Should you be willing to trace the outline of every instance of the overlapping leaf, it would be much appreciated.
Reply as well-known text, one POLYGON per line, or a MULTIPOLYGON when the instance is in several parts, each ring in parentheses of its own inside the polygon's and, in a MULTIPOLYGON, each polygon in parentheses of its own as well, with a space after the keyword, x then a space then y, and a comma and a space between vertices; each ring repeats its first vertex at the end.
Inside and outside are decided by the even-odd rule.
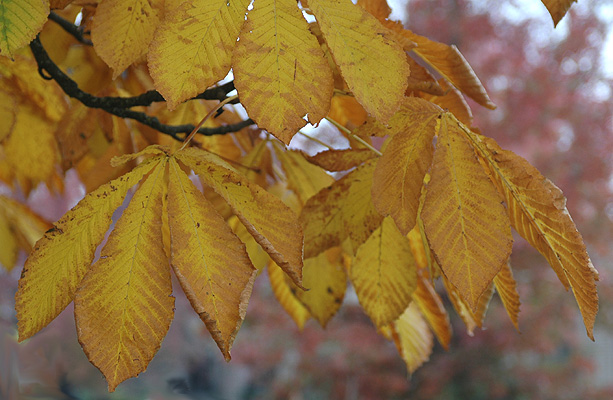
POLYGON ((358 248, 350 273, 350 277, 361 305, 377 327, 386 325, 398 318, 409 305, 413 293, 417 285, 417 271, 408 240, 398 229, 392 218, 386 217, 379 228, 375 230, 368 240, 358 248))
POLYGON ((308 26, 294 0, 256 0, 240 35, 240 39, 233 56, 233 66, 236 88, 247 111, 260 127, 269 131, 287 144, 298 130, 307 123, 302 117, 308 113, 308 122, 317 123, 328 113, 333 89, 333 80, 332 73, 317 39, 308 31, 308 26))
POLYGON ((502 267, 507 261, 511 251, 512 239, 506 211, 501 203, 502 198, 479 163, 475 152, 468 141, 464 138, 462 130, 451 114, 445 112, 441 117, 436 150, 433 159, 432 176, 427 188, 422 214, 428 240, 442 270, 449 280, 474 311, 479 299, 502 267))
POLYGON ((5 0, 0 3, 0 55, 12 58, 17 50, 29 43, 43 27, 49 13, 49 0, 5 0))
POLYGON ((541 175, 539 171, 522 158, 512 152, 501 149, 494 140, 466 131, 467 136, 472 142, 490 173, 491 177, 504 197, 512 227, 545 257, 565 287, 571 286, 582 314, 588 336, 593 339, 593 326, 598 308, 598 297, 596 287, 598 275, 591 262, 580 234, 577 230, 566 208, 566 200, 559 188, 541 175))
POLYGON ((378 155, 371 150, 363 148, 365 149, 349 149, 335 150, 335 149, 323 151, 318 153, 313 156, 307 157, 308 161, 323 168, 328 171, 345 171, 356 167, 371 159, 378 157, 378 155))
POLYGON ((300 289, 295 287, 281 268, 277 266, 274 262, 270 262, 267 268, 269 278, 272 289, 275 296, 281 305, 295 322, 299 329, 303 329, 306 322, 311 316, 308 310, 298 299, 295 293, 300 289))
POLYGON ((389 328, 391 330, 390 335, 393 339, 400 354, 405 362, 410 373, 412 373, 424 363, 428 361, 433 347, 433 338, 427 324, 415 303, 411 303, 403 313, 389 328))
POLYGON ((379 21, 360 7, 355 6, 348 0, 309 0, 308 4, 318 22, 327 44, 349 87, 356 98, 365 109, 383 123, 387 122, 397 109, 404 95, 410 70, 402 47, 390 38, 390 32, 381 25, 379 21))
POLYGON ((517 291, 517 285, 510 266, 507 262, 494 279, 495 289, 499 296, 515 328, 519 330, 518 325, 518 319, 520 308, 520 302, 519 295, 517 291))

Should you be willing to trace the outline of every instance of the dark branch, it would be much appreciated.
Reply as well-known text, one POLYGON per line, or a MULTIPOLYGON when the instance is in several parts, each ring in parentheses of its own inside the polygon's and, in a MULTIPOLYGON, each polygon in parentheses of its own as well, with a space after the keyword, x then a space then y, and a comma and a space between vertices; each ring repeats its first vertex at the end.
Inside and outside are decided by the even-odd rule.
MULTIPOLYGON (((101 97, 94 96, 81 90, 76 82, 66 75, 51 59, 37 36, 29 45, 39 68, 39 72, 43 78, 55 80, 65 93, 69 96, 76 99, 88 107, 101 109, 119 117, 132 119, 170 136, 177 140, 183 140, 177 134, 191 132, 196 126, 189 124, 176 126, 163 124, 155 117, 150 116, 144 113, 131 110, 129 108, 139 106, 148 106, 155 102, 165 101, 159 92, 152 90, 138 96, 130 97, 113 97, 109 96, 101 97)), ((253 124, 254 120, 248 119, 235 124, 227 125, 215 128, 199 128, 198 133, 208 136, 231 133, 253 124)), ((197 96, 193 99, 222 100, 226 98, 228 93, 235 89, 232 81, 217 87, 209 89, 197 96)))
POLYGON ((78 40, 80 43, 91 46, 92 44, 91 40, 88 39, 83 36, 83 30, 69 21, 61 17, 57 14, 53 12, 50 12, 49 19, 55 22, 61 27, 68 33, 78 40))

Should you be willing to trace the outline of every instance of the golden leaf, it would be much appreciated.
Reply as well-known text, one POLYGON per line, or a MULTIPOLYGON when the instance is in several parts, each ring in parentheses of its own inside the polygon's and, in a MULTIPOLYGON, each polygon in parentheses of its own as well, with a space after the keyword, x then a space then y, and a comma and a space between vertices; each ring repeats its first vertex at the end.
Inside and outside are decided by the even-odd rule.
POLYGON ((520 308, 520 301, 516 282, 513 276, 512 270, 508 262, 503 267, 494 279, 495 288, 515 328, 519 331, 518 324, 518 319, 520 308))
POLYGON ((116 208, 120 206, 128 190, 140 180, 153 167, 147 163, 139 166, 129 173, 100 187, 87 195, 71 210, 64 215, 36 244, 33 251, 25 262, 16 296, 16 307, 20 342, 27 339, 43 328, 59 314, 73 299, 78 286, 94 258, 96 248, 103 238, 111 222, 111 217, 116 208))
POLYGON ((307 123, 302 117, 308 113, 308 121, 313 124, 317 123, 328 113, 333 90, 333 76, 317 39, 308 31, 308 25, 294 0, 255 0, 240 34, 240 39, 233 56, 233 67, 236 88, 240 96, 241 101, 250 116, 255 120, 259 127, 265 129, 287 144, 296 132, 307 123))
POLYGON ((399 318, 393 324, 392 336, 398 350, 407 366, 409 373, 412 373, 424 363, 428 361, 433 347, 433 336, 427 324, 415 303, 411 303, 399 318))
POLYGON ((230 348, 243 320, 255 277, 256 270, 248 257, 245 246, 184 173, 174 159, 170 160, 170 167, 168 210, 171 239, 172 265, 178 279, 192 306, 206 325, 208 330, 227 360, 230 360, 230 348))
POLYGON ((40 32, 46 20, 49 13, 49 0, 5 0, 0 3, 0 13, 3 17, 0 20, 0 55, 12 58, 17 50, 26 45, 40 32))
POLYGON ((391 9, 388 4, 386 0, 358 0, 357 4, 364 8, 367 11, 378 19, 384 19, 388 18, 391 13, 391 9))
POLYGON ((444 113, 441 117, 436 149, 433 159, 431 179, 428 185, 421 216, 425 226, 425 232, 431 247, 444 274, 460 293, 474 311, 477 306, 479 298, 508 259, 511 251, 512 239, 509 222, 505 209, 501 203, 502 198, 479 163, 476 155, 470 144, 465 138, 457 120, 449 113, 444 113))
POLYGON ((404 312, 411 300, 411 296, 416 289, 417 281, 416 268, 408 240, 398 229, 392 218, 386 217, 379 228, 375 230, 368 240, 358 248, 356 255, 351 268, 350 279, 355 289, 360 303, 366 312, 377 327, 386 325, 397 319, 404 312))
POLYGON ((421 313, 427 321, 430 327, 435 334, 439 342, 445 350, 448 350, 452 334, 452 328, 448 314, 439 295, 437 293, 430 281, 419 273, 417 280, 417 287, 412 296, 413 301, 417 304, 421 313))
POLYGON ((307 309, 298 299, 295 294, 296 291, 300 289, 293 286, 288 282, 289 278, 283 271, 281 268, 271 261, 268 265, 267 270, 272 290, 275 296, 281 305, 294 321, 300 330, 302 330, 306 322, 311 316, 307 309))
POLYGON ((461 122, 467 126, 472 126, 473 118, 472 112, 468 104, 460 91, 453 86, 449 86, 443 78, 438 81, 439 87, 445 91, 440 95, 434 95, 426 93, 420 93, 419 96, 437 105, 443 109, 449 111, 461 122))
POLYGON ((436 42, 407 30, 405 30, 407 37, 416 43, 418 47, 411 50, 437 71, 448 81, 479 104, 487 108, 495 109, 496 107, 487 94, 485 89, 469 64, 454 44, 450 46, 442 43, 436 42))
POLYGON ((364 109, 353 96, 336 95, 331 98, 331 107, 328 116, 329 118, 352 130, 361 125, 366 121, 367 115, 366 111, 364 109))
POLYGON ((492 282, 479 298, 475 307, 474 312, 457 289, 452 285, 446 277, 442 275, 443 282, 449 298, 454 308, 465 324, 467 328, 467 333, 472 337, 476 328, 482 328, 484 319, 494 290, 494 286, 492 282))
POLYGON ((64 9, 68 4, 72 3, 73 0, 50 0, 50 5, 52 9, 64 9))
POLYGON ((15 122, 17 109, 17 105, 13 98, 11 97, 10 93, 6 93, 3 89, 0 93, 0 121, 4 121, 0 125, 0 142, 4 140, 12 131, 15 122))
POLYGON ((113 391, 119 383, 144 371, 158 349, 171 324, 174 312, 174 300, 168 260, 163 249, 162 226, 162 197, 166 160, 158 160, 155 167, 137 190, 112 231, 98 261, 86 273, 75 295, 75 317, 79 341, 87 357, 104 375, 108 383, 109 391, 113 391))
POLYGON ((445 94, 445 90, 441 87, 432 74, 425 68, 419 64, 411 57, 407 55, 407 60, 411 69, 411 74, 408 80, 407 95, 409 95, 416 90, 436 96, 442 96, 445 94))
POLYGON ((378 157, 376 153, 369 149, 349 149, 336 150, 336 149, 323 151, 318 153, 313 156, 308 156, 307 160, 312 163, 321 167, 328 171, 345 171, 356 167, 371 159, 378 157))
POLYGON ((515 230, 543 255, 566 288, 572 287, 577 302, 583 317, 588 336, 593 340, 593 326, 598 309, 598 298, 596 284, 598 273, 592 264, 581 236, 567 210, 565 198, 560 190, 524 159, 510 151, 501 149, 494 140, 473 133, 466 129, 464 132, 471 141, 489 172, 492 180, 504 196, 510 221, 515 230))
POLYGON ((329 175, 321 168, 308 162, 302 152, 283 149, 275 143, 274 145, 275 153, 280 161, 286 176, 288 188, 295 192, 303 204, 310 198, 324 188, 330 185, 334 182, 334 178, 329 175))
POLYGON ((113 79, 123 72, 126 68, 146 55, 150 43, 156 28, 159 23, 158 11, 159 5, 155 4, 163 0, 104 0, 97 6, 91 30, 91 39, 97 53, 113 70, 113 79))
POLYGON ((169 109, 174 109, 178 104, 200 93, 224 77, 230 69, 232 52, 237 42, 237 38, 244 21, 249 0, 173 0, 165 2, 166 12, 164 19, 155 32, 148 54, 148 66, 156 88, 166 98, 169 109))
POLYGON ((372 194, 374 207, 383 215, 391 215, 402 233, 406 235, 415 225, 419 203, 424 177, 430 167, 434 150, 432 141, 440 123, 439 118, 442 112, 438 107, 424 100, 417 98, 406 98, 400 109, 390 121, 390 131, 395 133, 385 148, 381 157, 378 161, 374 172, 372 194))
MULTIPOLYGON (((19 248, 14 232, 7 218, 1 210, 0 212, 0 262, 7 271, 11 271, 15 264, 17 259, 19 248)), ((0 201, 3 202, 4 198, 0 196, 0 201)))
POLYGON ((331 247, 341 245, 346 238, 350 238, 354 253, 358 246, 365 242, 380 224, 382 217, 373 207, 371 197, 372 176, 375 165, 373 161, 368 161, 328 187, 323 189, 307 201, 300 215, 304 225, 305 244, 304 251, 305 258, 311 258, 331 247))
POLYGON ((240 175, 219 158, 209 153, 191 147, 175 153, 175 157, 186 165, 193 169, 204 183, 212 188, 228 202, 237 216, 255 239, 270 256, 292 279, 296 284, 301 285, 302 277, 302 251, 303 235, 301 226, 295 214, 280 200, 240 175), (274 213, 267 212, 274 209, 274 213))
POLYGON ((323 252, 317 256, 312 258, 308 258, 304 260, 303 276, 303 286, 308 290, 303 290, 299 288, 294 288, 295 295, 322 327, 325 327, 327 323, 336 313, 342 304, 347 284, 347 275, 345 269, 342 264, 341 249, 337 247, 323 252))
POLYGON ((382 123, 387 123, 399 106, 407 86, 407 81, 410 71, 404 51, 401 46, 390 38, 390 32, 374 17, 358 6, 352 4, 350 0, 309 0, 309 6, 315 16, 336 63, 339 67, 348 86, 358 101, 365 109, 382 123))
POLYGON ((572 3, 576 2, 578 0, 542 0, 542 2, 545 6, 549 12, 551 16, 554 23, 554 27, 557 25, 571 7, 572 3))

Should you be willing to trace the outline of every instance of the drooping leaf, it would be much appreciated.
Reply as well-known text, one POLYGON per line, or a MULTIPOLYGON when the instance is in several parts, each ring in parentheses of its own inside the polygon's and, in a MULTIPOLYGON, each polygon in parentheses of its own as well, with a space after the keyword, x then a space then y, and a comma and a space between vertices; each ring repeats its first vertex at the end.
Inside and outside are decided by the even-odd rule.
POLYGON ((303 276, 303 286, 308 290, 303 290, 299 288, 294 288, 296 296, 307 309, 313 317, 319 322, 322 327, 325 327, 328 322, 336 313, 342 304, 344 297, 347 284, 347 275, 345 269, 342 264, 341 252, 340 248, 336 247, 323 252, 317 256, 312 258, 306 258, 304 261, 303 276))
POLYGON ((506 263, 494 279, 495 289, 499 296, 513 324, 518 331, 518 319, 520 308, 520 299, 517 290, 517 285, 515 280, 509 263, 506 263))
POLYGON ((384 19, 388 18, 391 13, 391 9, 388 4, 386 0, 358 0, 357 3, 358 4, 374 16, 379 19, 384 19))
POLYGON ((329 175, 321 168, 308 162, 303 153, 297 151, 281 149, 279 145, 274 145, 275 153, 280 161, 286 175, 288 187, 295 192, 303 204, 310 198, 322 189, 330 185, 334 182, 334 178, 329 175))
POLYGON ((13 230, 6 216, 0 210, 0 264, 8 271, 12 270, 16 262, 19 249, 17 241, 13 230))
POLYGON ((317 123, 328 113, 333 90, 333 76, 317 39, 309 32, 307 23, 293 0, 255 0, 240 35, 240 40, 233 55, 233 67, 235 82, 241 101, 248 113, 256 122, 260 128, 266 129, 287 145, 295 133, 307 123, 302 117, 308 113, 308 121, 313 124, 317 123))
POLYGON ((445 78, 445 79, 479 104, 487 108, 495 109, 496 107, 489 97, 485 89, 469 64, 464 57, 456 47, 433 41, 427 38, 406 30, 407 36, 419 46, 411 50, 431 66, 445 78))
POLYGON ((471 141, 490 173, 491 178, 504 198, 511 223, 515 230, 543 255, 566 288, 572 287, 577 302, 583 317, 588 336, 593 340, 593 327, 598 308, 598 296, 596 286, 598 274, 591 261, 582 238, 566 208, 566 200, 560 189, 547 179, 534 167, 513 152, 501 149, 495 141, 465 130, 467 136, 471 141))
POLYGON ((209 331, 227 360, 230 360, 230 348, 243 320, 255 277, 255 270, 246 252, 245 246, 206 200, 172 158, 170 164, 168 210, 171 235, 172 266, 192 306, 206 325, 209 331))
POLYGON ((472 112, 464 97, 458 89, 446 83, 445 79, 440 79, 438 82, 439 86, 445 91, 440 95, 435 95, 421 92, 419 96, 437 105, 443 109, 450 111, 458 120, 467 126, 472 126, 473 118, 472 112))
POLYGON ((302 330, 306 322, 311 316, 308 310, 298 299, 295 294, 296 291, 301 289, 292 286, 287 276, 280 267, 277 266, 275 262, 270 262, 267 268, 269 278, 272 289, 275 296, 281 305, 294 321, 300 330, 302 330))
POLYGON ((166 162, 163 158, 139 187, 117 223, 101 253, 100 259, 88 270, 75 295, 75 316, 79 341, 89 360, 104 374, 111 392, 123 381, 144 371, 159 348, 170 326, 174 312, 174 300, 168 260, 163 249, 162 226, 162 197, 166 162))
POLYGON ((315 257, 324 250, 341 244, 346 238, 350 237, 354 252, 360 244, 364 243, 380 224, 382 217, 374 208, 371 198, 372 176, 375 165, 373 161, 368 161, 328 187, 323 189, 307 201, 300 215, 304 225, 305 244, 304 251, 305 258, 315 257))
POLYGON ((391 215, 402 233, 406 235, 415 225, 419 203, 424 177, 430 167, 434 150, 432 142, 434 136, 439 127, 441 110, 427 101, 417 98, 407 98, 403 103, 400 110, 392 118, 390 122, 390 131, 397 132, 391 139, 377 163, 373 179, 372 195, 375 208, 383 215, 391 215))
POLYGON ((415 61, 412 57, 408 56, 407 59, 411 69, 411 74, 408 80, 407 95, 411 94, 415 91, 419 91, 436 96, 442 96, 446 93, 431 73, 425 68, 415 61))
POLYGON ((474 311, 461 294, 446 277, 442 275, 444 286, 450 300, 454 308, 465 324, 467 328, 467 332, 469 336, 473 336, 476 328, 482 328, 484 319, 494 290, 494 284, 490 284, 479 298, 474 311))
POLYGON ((361 305, 377 327, 386 325, 397 319, 407 308, 417 284, 417 271, 408 240, 398 229, 391 218, 387 216, 366 242, 359 247, 351 267, 350 278, 356 292, 361 305))
POLYGON ((328 171, 345 171, 356 167, 371 159, 378 157, 376 153, 369 149, 350 149, 352 148, 339 150, 333 149, 320 152, 312 156, 307 157, 308 161, 323 168, 328 171))
POLYGON ((315 16, 336 63, 339 67, 347 84, 360 104, 371 114, 383 123, 387 122, 398 108, 406 90, 410 70, 402 47, 390 38, 390 32, 374 17, 358 6, 352 4, 350 0, 309 0, 309 6, 315 16))
POLYGON ((254 238, 270 256, 292 279, 296 284, 301 285, 302 275, 302 251, 303 235, 301 226, 295 214, 279 199, 246 179, 232 169, 224 162, 210 153, 191 148, 174 153, 177 159, 194 170, 205 184, 211 187, 229 203, 234 212, 254 238), (268 210, 275 210, 271 214, 268 210))
POLYGON ((448 350, 452 334, 452 327, 446 310, 440 297, 428 279, 419 274, 417 281, 417 287, 412 296, 413 301, 417 304, 421 313, 427 321, 430 327, 435 334, 442 347, 448 350))
POLYGON ((441 117, 436 149, 433 159, 432 174, 427 190, 421 216, 424 222, 427 238, 443 272, 464 299, 474 311, 482 294, 508 259, 511 251, 512 240, 509 222, 505 209, 501 203, 502 198, 479 163, 475 152, 468 141, 464 138, 462 130, 451 113, 444 113, 441 117))
POLYGON ((146 55, 150 43, 156 28, 159 23, 159 10, 161 5, 160 0, 104 0, 97 6, 91 30, 91 39, 94 44, 94 48, 99 56, 113 69, 113 79, 123 72, 126 68, 146 55))
POLYGON ((0 90, 0 121, 4 121, 0 126, 0 142, 4 140, 12 131, 15 122, 17 109, 17 105, 16 103, 10 94, 0 90))
POLYGON ((411 303, 399 318, 393 324, 393 331, 392 336, 399 352, 406 364, 409 372, 412 373, 416 370, 424 363, 428 361, 433 347, 433 336, 427 324, 415 303, 411 303))
POLYGON ((42 329, 51 321, 73 300, 75 292, 93 260, 96 248, 103 238, 111 222, 112 213, 121 205, 128 190, 138 182, 153 166, 148 163, 143 163, 129 173, 102 186, 87 195, 71 210, 64 215, 36 244, 23 269, 16 297, 16 307, 20 342, 27 339, 42 329))
POLYGON ((243 24, 249 0, 172 0, 165 3, 166 15, 155 32, 148 54, 148 66, 156 88, 167 100, 169 109, 173 109, 180 103, 198 94, 224 77, 230 69, 232 51, 235 47, 238 35, 243 24))
POLYGON ((571 7, 572 3, 576 2, 578 0, 541 0, 549 12, 551 16, 554 23, 554 27, 557 25, 571 7))
POLYGON ((4 0, 0 2, 0 55, 12 58, 17 50, 29 43, 43 27, 49 13, 49 0, 4 0))

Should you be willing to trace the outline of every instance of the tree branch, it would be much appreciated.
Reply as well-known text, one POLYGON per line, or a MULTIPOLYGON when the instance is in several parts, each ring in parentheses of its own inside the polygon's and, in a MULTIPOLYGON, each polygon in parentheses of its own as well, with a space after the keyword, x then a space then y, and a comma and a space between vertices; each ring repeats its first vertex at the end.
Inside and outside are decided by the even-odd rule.
MULTIPOLYGON (((101 109, 118 117, 132 119, 170 136, 177 140, 184 140, 177 134, 190 132, 196 127, 190 124, 180 125, 170 125, 162 124, 156 117, 150 116, 145 113, 129 110, 129 108, 139 106, 148 106, 155 102, 165 101, 163 97, 159 92, 152 90, 138 96, 130 97, 114 97, 110 96, 98 97, 81 90, 76 82, 63 72, 51 59, 37 36, 30 44, 31 50, 38 65, 39 72, 43 78, 56 81, 65 93, 70 97, 76 99, 87 107, 101 109)), ((253 124, 254 120, 249 119, 237 123, 214 128, 199 128, 198 133, 208 136, 231 133, 253 124)), ((232 81, 217 87, 208 89, 192 99, 221 100, 226 98, 228 93, 235 89, 232 81)))
POLYGON ((56 23, 81 43, 86 45, 91 46, 92 44, 91 40, 84 37, 82 28, 75 25, 69 21, 61 17, 57 14, 51 11, 48 18, 56 23))

